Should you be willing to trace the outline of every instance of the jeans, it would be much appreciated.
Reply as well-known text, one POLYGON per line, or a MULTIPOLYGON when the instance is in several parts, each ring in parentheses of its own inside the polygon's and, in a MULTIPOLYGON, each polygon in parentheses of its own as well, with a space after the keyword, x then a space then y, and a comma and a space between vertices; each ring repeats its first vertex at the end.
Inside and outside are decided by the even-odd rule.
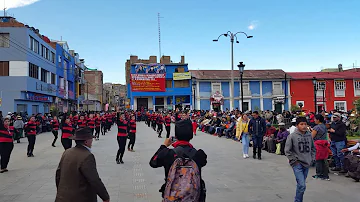
POLYGON ((252 138, 253 142, 253 146, 254 148, 258 148, 262 149, 263 137, 264 136, 254 136, 253 134, 252 138))
POLYGON ((340 151, 345 148, 345 141, 336 142, 332 141, 330 147, 331 151, 332 151, 336 166, 336 168, 343 168, 344 166, 344 154, 340 151))
POLYGON ((306 189, 306 180, 309 170, 309 168, 305 167, 300 163, 299 163, 294 166, 293 165, 293 170, 297 183, 296 194, 294 202, 303 202, 303 196, 306 189))
POLYGON ((250 138, 248 133, 243 133, 242 136, 243 154, 248 154, 249 148, 249 146, 250 138))

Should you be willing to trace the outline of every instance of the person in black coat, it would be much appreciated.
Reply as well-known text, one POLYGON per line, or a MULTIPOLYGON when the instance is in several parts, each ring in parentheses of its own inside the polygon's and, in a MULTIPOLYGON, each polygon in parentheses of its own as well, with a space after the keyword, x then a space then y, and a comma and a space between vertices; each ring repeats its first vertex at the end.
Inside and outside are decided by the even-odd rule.
MULTIPOLYGON (((200 149, 196 150, 189 142, 193 137, 192 122, 188 119, 176 122, 175 127, 175 137, 177 140, 176 142, 172 142, 171 138, 167 138, 164 143, 153 156, 150 161, 150 166, 154 168, 164 167, 165 171, 165 182, 160 189, 159 192, 161 192, 163 197, 166 184, 166 179, 171 166, 176 159, 176 155, 173 149, 168 148, 171 144, 174 148, 179 147, 183 147, 184 150, 188 150, 190 154, 190 152, 195 152, 195 154, 192 158, 200 168, 200 175, 201 173, 201 168, 207 164, 207 156, 204 151, 200 149)), ((201 194, 200 201, 205 201, 205 195, 206 190, 204 181, 201 178, 201 194)))

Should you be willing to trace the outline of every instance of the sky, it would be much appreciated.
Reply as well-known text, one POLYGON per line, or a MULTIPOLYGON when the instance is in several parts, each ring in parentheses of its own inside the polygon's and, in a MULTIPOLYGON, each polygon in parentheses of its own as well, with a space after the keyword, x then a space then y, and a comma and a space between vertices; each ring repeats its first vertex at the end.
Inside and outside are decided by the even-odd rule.
MULTIPOLYGON (((201 69, 231 70, 230 38, 221 37, 218 43, 211 41, 227 31, 236 32, 242 31, 254 37, 248 40, 244 35, 238 35, 239 43, 234 45, 234 56, 235 70, 238 62, 243 61, 246 65, 245 69, 282 69, 286 71, 319 71, 324 68, 335 68, 341 63, 345 68, 360 65, 360 16, 359 12, 360 0, 304 0, 300 1, 282 0, 269 1, 265 0, 229 0, 225 1, 215 0, 115 0, 5 0, 5 7, 10 8, 6 11, 19 21, 39 29, 42 34, 47 36, 51 39, 58 40, 62 39, 68 42, 69 47, 79 53, 89 68, 96 68, 104 72, 104 82, 125 83, 125 62, 132 55, 136 55, 145 60, 151 55, 159 56, 158 31, 158 12, 161 16, 161 47, 163 55, 169 55, 174 62, 179 62, 182 55, 185 55, 185 60, 189 65, 189 69, 196 70, 201 69)), ((0 0, 0 8, 2 8, 4 0, 0 0)))

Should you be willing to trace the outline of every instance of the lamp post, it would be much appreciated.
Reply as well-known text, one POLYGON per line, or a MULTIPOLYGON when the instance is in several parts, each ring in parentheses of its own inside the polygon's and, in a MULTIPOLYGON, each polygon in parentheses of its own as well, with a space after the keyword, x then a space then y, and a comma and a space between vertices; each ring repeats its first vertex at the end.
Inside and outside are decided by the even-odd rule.
POLYGON ((196 81, 192 80, 193 94, 193 110, 197 109, 195 108, 196 104, 196 81))
POLYGON ((246 65, 242 62, 239 62, 239 65, 237 65, 239 69, 240 75, 241 91, 241 111, 243 111, 243 74, 245 66, 246 65))
POLYGON ((215 42, 217 42, 221 36, 230 37, 231 47, 231 81, 230 102, 230 107, 231 105, 233 109, 234 107, 234 50, 233 52, 234 40, 236 43, 240 43, 239 42, 237 39, 237 34, 243 34, 247 37, 245 38, 253 38, 253 36, 250 36, 248 35, 244 32, 239 32, 233 33, 229 31, 227 33, 223 34, 221 34, 218 38, 213 40, 215 42))
POLYGON ((325 80, 322 84, 323 96, 323 111, 326 111, 325 104, 325 93, 326 87, 325 80))
POLYGON ((317 88, 316 87, 317 81, 316 77, 313 77, 312 83, 313 81, 314 95, 314 102, 315 110, 314 112, 316 115, 317 111, 317 98, 316 100, 317 94, 317 88))

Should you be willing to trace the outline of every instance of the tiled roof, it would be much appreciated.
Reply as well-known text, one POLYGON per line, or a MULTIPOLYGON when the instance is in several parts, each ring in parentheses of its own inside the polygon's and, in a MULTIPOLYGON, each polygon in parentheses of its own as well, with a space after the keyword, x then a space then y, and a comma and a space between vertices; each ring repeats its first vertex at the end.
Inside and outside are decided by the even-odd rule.
MULTIPOLYGON (((265 80, 270 79, 284 79, 286 74, 283 70, 279 70, 275 69, 276 70, 244 70, 243 78, 247 80, 254 80, 261 79, 265 80)), ((223 79, 231 79, 231 70, 189 70, 192 74, 192 76, 198 79, 206 80, 223 79)), ((239 70, 234 70, 234 77, 237 81, 240 77, 239 70)), ((290 78, 288 74, 286 78, 290 78)))
POLYGON ((342 71, 344 72, 288 72, 286 73, 292 77, 292 79, 311 79, 314 77, 316 77, 318 79, 359 79, 360 77, 360 72, 346 71, 342 71))

